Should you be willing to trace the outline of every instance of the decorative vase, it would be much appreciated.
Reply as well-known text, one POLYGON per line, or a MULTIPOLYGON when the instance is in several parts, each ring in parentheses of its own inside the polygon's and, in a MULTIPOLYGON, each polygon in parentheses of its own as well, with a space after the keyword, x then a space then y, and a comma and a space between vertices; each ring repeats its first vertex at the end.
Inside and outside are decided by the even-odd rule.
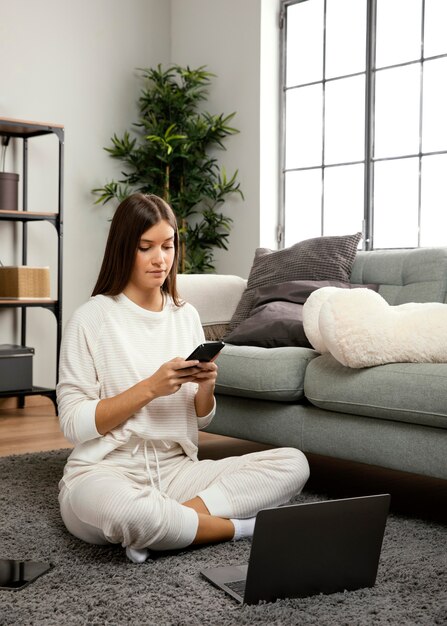
POLYGON ((19 175, 15 173, 10 173, 0 172, 0 210, 9 211, 18 211, 18 191, 19 175))

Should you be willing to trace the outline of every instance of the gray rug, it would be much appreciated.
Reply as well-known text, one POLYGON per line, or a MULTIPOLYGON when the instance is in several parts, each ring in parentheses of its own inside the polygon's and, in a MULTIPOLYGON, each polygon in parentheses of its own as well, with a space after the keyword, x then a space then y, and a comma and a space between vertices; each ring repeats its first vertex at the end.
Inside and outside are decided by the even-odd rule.
MULTIPOLYGON (((161 556, 140 566, 129 563, 121 546, 94 547, 83 543, 67 533, 59 517, 56 486, 69 451, 58 451, 0 458, 0 557, 51 561, 55 567, 31 585, 19 591, 0 590, 0 622, 1 626, 52 625, 136 625, 145 624, 178 625, 194 624, 201 625, 299 624, 330 625, 365 625, 369 624, 416 625, 447 624, 447 528, 441 524, 391 515, 388 520, 377 581, 374 588, 303 599, 282 600, 275 603, 242 607, 200 577, 199 570, 206 566, 244 562, 248 557, 250 544, 248 540, 204 547, 161 556)), ((304 492, 297 501, 323 499, 320 495, 304 492)))

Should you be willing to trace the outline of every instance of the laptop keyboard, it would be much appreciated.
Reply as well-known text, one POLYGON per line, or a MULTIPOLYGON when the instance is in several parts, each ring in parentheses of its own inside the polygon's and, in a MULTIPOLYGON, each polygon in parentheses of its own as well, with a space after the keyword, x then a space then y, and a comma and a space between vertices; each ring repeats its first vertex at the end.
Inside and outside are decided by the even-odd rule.
POLYGON ((246 583, 246 579, 242 579, 242 580, 227 582, 225 584, 228 588, 237 593, 238 593, 243 599, 245 590, 246 583))

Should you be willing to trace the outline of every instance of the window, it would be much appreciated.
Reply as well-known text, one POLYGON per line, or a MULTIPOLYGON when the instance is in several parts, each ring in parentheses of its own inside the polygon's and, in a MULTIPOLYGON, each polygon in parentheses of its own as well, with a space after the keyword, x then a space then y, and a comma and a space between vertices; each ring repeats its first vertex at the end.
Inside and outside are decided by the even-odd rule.
POLYGON ((282 31, 282 54, 283 140, 280 229, 284 234, 281 245, 289 246, 298 241, 315 236, 346 234, 362 230, 364 234, 363 247, 367 249, 447 245, 447 0, 282 0, 281 13, 282 31))

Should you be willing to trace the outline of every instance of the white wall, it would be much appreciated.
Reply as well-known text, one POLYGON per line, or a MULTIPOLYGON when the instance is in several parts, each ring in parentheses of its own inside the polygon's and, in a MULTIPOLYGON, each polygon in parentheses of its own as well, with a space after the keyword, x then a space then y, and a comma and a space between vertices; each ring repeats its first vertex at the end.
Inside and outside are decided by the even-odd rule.
MULTIPOLYGON (((65 126, 64 318, 65 322, 76 307, 87 299, 95 282, 104 248, 112 207, 95 206, 91 189, 119 175, 120 168, 103 150, 114 132, 121 133, 136 119, 136 101, 140 91, 135 68, 170 62, 170 3, 165 0, 43 0, 34 3, 29 0, 0 0, 0 116, 61 123, 65 126)), ((29 210, 55 211, 57 195, 57 141, 53 136, 29 140, 29 165, 30 177, 29 210)), ((53 315, 44 309, 28 310, 30 325, 26 344, 36 348, 34 384, 53 387, 55 378, 55 325, 53 315)), ((30 264, 49 265, 53 279, 52 292, 55 296, 55 234, 50 223, 30 225, 30 264)), ((17 226, 1 222, 0 227, 0 258, 5 265, 21 262, 13 246, 17 241, 17 226)), ((19 343, 17 312, 0 310, 0 343, 19 343)), ((21 141, 8 149, 7 171, 21 171, 21 141)))
POLYGON ((278 247, 277 234, 279 212, 279 170, 280 164, 279 153, 280 77, 280 57, 279 0, 262 0, 261 23, 260 82, 260 125, 259 129, 260 143, 260 163, 259 176, 260 198, 260 231, 259 246, 275 249, 278 247))
POLYGON ((217 272, 248 276, 256 247, 262 246, 275 247, 278 190, 277 186, 278 84, 278 21, 279 1, 273 0, 172 0, 172 41, 171 56, 172 62, 193 67, 204 65, 217 76, 211 85, 209 98, 203 107, 213 113, 237 113, 232 123, 241 133, 226 140, 227 151, 219 153, 219 160, 229 173, 238 170, 245 201, 236 196, 226 201, 223 212, 234 220, 230 241, 229 252, 217 251, 217 272))
MULTIPOLYGON (((233 123, 241 132, 227 141, 227 150, 217 155, 229 173, 237 169, 246 201, 234 197, 225 204, 224 212, 234 219, 229 251, 216 254, 218 272, 248 276, 256 246, 274 247, 277 217, 278 41, 277 17, 279 0, 96 0, 0 0, 0 116, 59 123, 65 125, 64 322, 90 294, 98 273, 113 207, 95 205, 91 189, 119 176, 120 168, 103 150, 113 133, 121 134, 136 120, 136 103, 141 87, 135 68, 174 63, 194 67, 205 65, 215 74, 206 108, 213 113, 238 112, 233 123)), ((57 197, 57 141, 53 136, 29 140, 30 210, 55 211, 57 197)), ((28 310, 29 324, 27 344, 36 348, 34 384, 53 387, 55 377, 55 323, 52 314, 42 309, 28 310)), ((30 225, 29 264, 50 265, 52 280, 52 296, 56 294, 56 251, 54 230, 49 223, 30 225)), ((0 227, 0 259, 5 264, 20 264, 18 225, 1 222, 0 227)), ((18 311, 0 310, 0 343, 19 343, 18 311)), ((17 141, 8 150, 7 171, 21 171, 21 142, 17 141)))

